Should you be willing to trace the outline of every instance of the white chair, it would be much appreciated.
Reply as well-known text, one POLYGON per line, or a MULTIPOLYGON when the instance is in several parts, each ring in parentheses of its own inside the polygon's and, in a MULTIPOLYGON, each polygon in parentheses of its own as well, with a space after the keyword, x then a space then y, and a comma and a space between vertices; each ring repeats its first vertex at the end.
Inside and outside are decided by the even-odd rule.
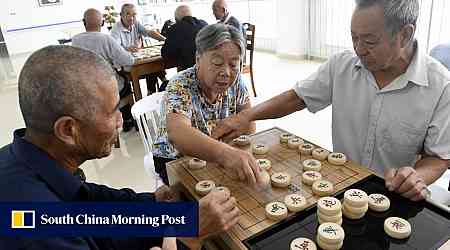
POLYGON ((158 92, 148 96, 147 96, 138 101, 132 106, 131 111, 133 117, 137 123, 139 130, 140 136, 144 146, 145 150, 144 163, 144 167, 146 171, 150 178, 154 178, 154 183, 155 183, 153 192, 164 183, 163 182, 158 173, 156 173, 152 154, 153 144, 156 139, 158 131, 158 125, 160 121, 160 114, 159 114, 161 105, 165 92, 158 92))

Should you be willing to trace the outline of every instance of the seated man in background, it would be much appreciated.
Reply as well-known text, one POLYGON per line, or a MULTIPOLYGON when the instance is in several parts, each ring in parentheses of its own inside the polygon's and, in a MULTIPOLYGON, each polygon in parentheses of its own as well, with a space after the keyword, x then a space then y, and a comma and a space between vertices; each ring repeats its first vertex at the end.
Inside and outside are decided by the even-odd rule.
POLYGON ((437 60, 442 64, 450 71, 450 43, 445 43, 447 44, 442 44, 438 45, 431 50, 430 52, 430 56, 431 56, 437 60))
POLYGON ((231 25, 243 33, 244 41, 245 39, 246 34, 240 21, 235 17, 231 15, 228 9, 227 2, 224 0, 215 0, 212 5, 212 7, 213 13, 217 21, 218 19, 219 23, 221 23, 231 25))
MULTIPOLYGON (((162 36, 158 31, 154 30, 148 30, 140 23, 136 19, 137 12, 136 7, 132 4, 124 4, 121 9, 120 16, 120 20, 115 24, 111 30, 111 34, 114 39, 123 47, 130 52, 136 52, 142 47, 143 41, 143 37, 148 36, 155 39, 159 41, 165 41, 165 37, 162 36)), ((163 82, 167 82, 164 71, 160 72, 154 73, 145 76, 147 82, 147 86, 148 94, 156 92, 156 87, 158 84, 158 76, 163 82)))
MULTIPOLYGON (((101 56, 113 66, 119 69, 124 66, 128 66, 134 64, 134 57, 117 43, 110 35, 101 33, 101 28, 103 24, 102 14, 96 9, 87 9, 84 14, 83 22, 87 32, 75 35, 72 39, 72 45, 78 47, 90 50, 101 56)), ((133 118, 131 112, 131 107, 128 103, 124 104, 121 103, 120 109, 123 117, 123 131, 128 132, 133 126, 133 118)), ((121 98, 128 96, 131 92, 131 87, 127 79, 125 79, 116 72, 116 77, 118 84, 119 93, 121 98)))
MULTIPOLYGON (((161 123, 159 127, 158 136, 154 144, 153 155, 156 170, 165 183, 169 184, 165 164, 183 155, 193 156, 219 165, 239 177, 241 181, 246 181, 251 184, 261 181, 259 170, 251 153, 233 147, 225 143, 211 138, 211 132, 219 120, 244 111, 250 108, 251 104, 246 85, 240 73, 240 66, 245 47, 242 33, 230 25, 218 24, 212 24, 204 27, 198 34, 196 38, 196 65, 180 72, 168 82, 167 92, 161 107, 161 123)), ((251 123, 246 128, 246 133, 255 133, 255 124, 251 123)))
POLYGON ((350 160, 367 167, 381 176, 385 176, 386 188, 414 201, 425 199, 427 194, 426 186, 436 181, 448 169, 450 157, 450 72, 423 52, 414 37, 419 11, 419 0, 357 0, 351 21, 351 33, 354 51, 345 51, 334 55, 314 73, 306 79, 298 82, 293 88, 253 108, 245 110, 218 123, 212 136, 225 140, 229 140, 245 132, 249 124, 257 120, 278 118, 306 108, 314 113, 332 105, 332 135, 334 151, 345 153, 350 160))
MULTIPOLYGON (((19 102, 26 128, 14 131, 14 138, 12 143, 0 149, 0 179, 0 201, 5 202, 173 202, 179 196, 167 186, 163 186, 154 193, 136 193, 130 189, 115 189, 93 183, 83 182, 72 174, 86 161, 106 157, 111 154, 112 147, 118 135, 117 129, 122 125, 122 116, 118 110, 119 98, 115 73, 108 62, 93 52, 72 46, 48 46, 33 53, 28 59, 23 67, 19 77, 18 86, 19 102)), ((59 249, 84 250, 114 250, 118 249, 137 250, 146 250, 154 246, 161 246, 162 238, 96 238, 85 236, 40 238, 10 237, 0 236, 0 249, 17 250, 36 250, 59 249)), ((201 240, 211 234, 222 232, 237 223, 240 213, 234 198, 225 192, 215 191, 199 200, 199 237, 181 239, 190 249, 200 249, 201 240)))
POLYGON ((181 5, 175 9, 175 17, 176 23, 168 29, 165 43, 160 51, 163 58, 176 60, 178 71, 181 71, 191 67, 195 64, 195 55, 196 51, 195 42, 195 38, 200 29, 208 24, 203 20, 200 20, 192 16, 191 9, 186 5, 181 5))

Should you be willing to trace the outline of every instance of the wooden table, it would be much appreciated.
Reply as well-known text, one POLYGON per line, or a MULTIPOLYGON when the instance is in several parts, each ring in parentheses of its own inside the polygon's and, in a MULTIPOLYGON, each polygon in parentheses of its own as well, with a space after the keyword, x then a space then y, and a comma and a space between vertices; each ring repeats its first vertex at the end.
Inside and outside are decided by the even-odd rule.
MULTIPOLYGON (((235 198, 242 213, 238 224, 226 233, 220 235, 215 242, 224 249, 247 249, 242 241, 260 232, 277 223, 278 222, 266 219, 265 214, 265 205, 272 201, 282 201, 287 194, 295 192, 304 195, 307 200, 308 206, 314 206, 319 197, 313 194, 310 187, 302 184, 301 179, 302 169, 300 165, 302 161, 313 157, 309 156, 300 155, 297 150, 288 149, 286 145, 279 142, 279 135, 287 131, 277 128, 273 128, 255 134, 251 136, 252 143, 264 143, 270 147, 269 151, 266 155, 260 156, 256 156, 256 158, 268 158, 272 163, 272 168, 274 172, 288 172, 292 177, 292 183, 289 188, 270 188, 264 191, 260 191, 250 188, 244 184, 234 180, 221 168, 213 164, 208 163, 206 169, 196 170, 192 170, 188 168, 188 162, 190 158, 186 157, 170 162, 167 167, 170 184, 180 188, 186 195, 197 200, 201 198, 195 191, 195 184, 199 181, 207 179, 215 180, 216 185, 222 185, 228 187, 235 198)), ((325 179, 332 181, 335 187, 335 192, 342 190, 374 173, 371 171, 352 162, 348 162, 343 166, 336 166, 324 161, 321 172, 325 179)), ((251 151, 250 146, 241 147, 241 149, 251 151)), ((294 213, 289 213, 290 217, 294 216, 294 213)))
MULTIPOLYGON (((142 99, 142 95, 139 83, 140 76, 163 71, 166 69, 172 68, 177 66, 175 60, 164 60, 160 54, 150 55, 148 56, 150 57, 138 58, 135 63, 131 68, 130 73, 131 80, 133 85, 133 89, 135 101, 142 99)), ((160 52, 160 45, 156 45, 153 47, 158 47, 160 52)))

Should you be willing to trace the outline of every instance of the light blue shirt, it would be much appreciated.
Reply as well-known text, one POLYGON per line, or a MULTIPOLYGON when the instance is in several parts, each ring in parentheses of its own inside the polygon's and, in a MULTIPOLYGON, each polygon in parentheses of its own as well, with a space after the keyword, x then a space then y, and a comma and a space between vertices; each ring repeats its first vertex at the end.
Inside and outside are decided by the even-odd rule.
POLYGON ((450 43, 446 43, 448 44, 442 44, 435 47, 430 51, 430 55, 441 63, 449 70, 450 70, 450 43))
POLYGON ((147 32, 144 26, 138 22, 135 22, 135 23, 130 30, 123 26, 122 21, 119 21, 112 27, 111 31, 111 35, 122 47, 126 49, 132 46, 140 48, 141 46, 142 48, 142 37, 144 36, 148 36, 147 32))
POLYGON ((315 113, 332 104, 332 133, 334 152, 344 152, 351 160, 369 168, 383 176, 385 168, 397 168, 405 166, 413 166, 417 159, 417 155, 424 152, 428 155, 436 156, 442 159, 450 159, 450 72, 432 58, 417 49, 415 54, 406 72, 382 89, 379 88, 372 73, 365 68, 353 51, 347 51, 333 56, 319 68, 319 70, 306 79, 297 83, 294 89, 298 96, 304 100, 309 111, 315 113))

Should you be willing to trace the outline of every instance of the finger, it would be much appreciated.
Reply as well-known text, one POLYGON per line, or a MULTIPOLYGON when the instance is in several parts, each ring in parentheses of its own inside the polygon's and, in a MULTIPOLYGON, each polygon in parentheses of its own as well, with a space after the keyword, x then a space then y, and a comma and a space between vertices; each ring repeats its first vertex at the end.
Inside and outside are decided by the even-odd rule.
POLYGON ((390 168, 386 168, 384 173, 385 183, 386 188, 390 191, 392 191, 391 187, 392 185, 392 180, 395 176, 397 171, 397 169, 390 168))
POLYGON ((260 168, 256 162, 256 161, 252 156, 249 162, 249 166, 250 165, 252 171, 255 178, 256 183, 260 183, 262 182, 262 178, 260 173, 261 169, 260 168))
POLYGON ((230 212, 224 214, 224 217, 225 221, 229 222, 230 221, 236 218, 239 219, 240 215, 240 211, 238 207, 234 207, 230 212))
POLYGON ((236 206, 237 213, 236 211, 232 211, 233 216, 232 219, 227 220, 227 222, 224 227, 225 232, 226 231, 228 230, 238 223, 240 216, 240 212, 238 208, 236 206))
POLYGON ((397 190, 398 193, 404 193, 412 189, 420 180, 420 179, 417 174, 418 173, 413 173, 408 176, 408 177, 401 185, 397 190))
POLYGON ((240 166, 235 167, 235 170, 237 173, 240 181, 244 182, 246 178, 246 176, 244 172, 244 168, 242 167, 242 163, 240 166))
POLYGON ((418 201, 426 199, 427 195, 427 193, 425 189, 423 189, 419 194, 411 198, 412 201, 418 201))
POLYGON ((402 196, 406 198, 410 199, 416 196, 421 194, 421 193, 424 189, 425 188, 425 184, 423 182, 419 181, 410 189, 403 193, 401 193, 402 196))
POLYGON ((220 205, 223 212, 226 213, 232 211, 236 206, 236 201, 234 197, 232 197, 225 202, 221 204, 220 205))
POLYGON ((206 196, 210 196, 212 200, 211 203, 216 203, 221 204, 225 202, 229 199, 230 195, 228 192, 211 192, 206 196))
POLYGON ((222 122, 218 122, 216 126, 213 130, 211 136, 212 138, 217 139, 221 138, 225 135, 230 133, 231 131, 231 129, 222 122))
POLYGON ((253 185, 256 183, 256 179, 252 169, 249 164, 249 162, 247 162, 247 163, 243 165, 243 170, 245 174, 246 178, 248 184, 253 185))
POLYGON ((391 189, 393 189, 389 191, 396 191, 396 193, 398 189, 409 176, 410 175, 413 173, 412 168, 406 167, 405 168, 401 168, 399 169, 394 177, 391 182, 391 189))
POLYGON ((226 134, 221 137, 222 140, 226 142, 230 142, 231 141, 239 136, 240 136, 240 135, 239 131, 235 130, 233 130, 226 134))

